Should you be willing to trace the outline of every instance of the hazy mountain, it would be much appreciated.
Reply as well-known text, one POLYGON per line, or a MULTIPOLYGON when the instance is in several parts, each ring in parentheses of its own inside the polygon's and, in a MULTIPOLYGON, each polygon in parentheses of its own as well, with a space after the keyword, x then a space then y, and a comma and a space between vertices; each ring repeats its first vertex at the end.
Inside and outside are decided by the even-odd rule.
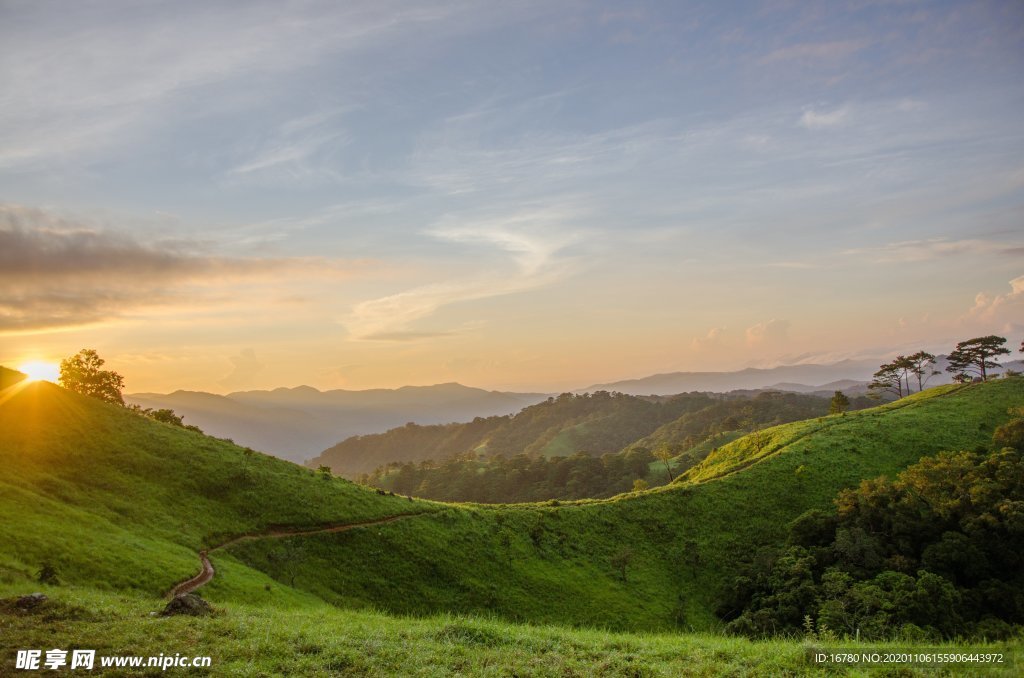
POLYGON ((210 435, 232 439, 237 443, 295 461, 302 461, 316 455, 324 449, 350 436, 381 432, 412 421, 422 424, 431 424, 471 420, 475 417, 510 414, 546 398, 548 394, 496 392, 449 383, 440 385, 359 391, 340 390, 322 391, 307 386, 232 393, 224 396, 201 392, 179 391, 168 394, 142 393, 125 395, 126 402, 150 408, 169 408, 185 418, 185 423, 197 425, 210 435))
MULTIPOLYGON (((726 392, 744 390, 763 390, 767 389, 809 393, 843 391, 848 394, 865 392, 867 383, 885 359, 862 359, 858 360, 846 360, 830 364, 807 364, 780 366, 768 369, 750 368, 732 372, 676 372, 589 386, 576 392, 590 392, 598 390, 616 391, 636 395, 663 395, 695 391, 726 392)), ((927 385, 932 386, 952 382, 952 375, 944 370, 949 363, 944 356, 938 356, 934 368, 940 372, 930 378, 927 385)), ((996 375, 1006 369, 1024 372, 1024 361, 1019 360, 1005 361, 991 373, 996 375)))
POLYGON ((827 365, 809 364, 782 366, 767 369, 751 368, 730 372, 679 372, 659 374, 646 377, 593 385, 579 391, 609 390, 639 395, 652 394, 669 394, 696 391, 728 392, 735 390, 751 390, 772 388, 781 383, 798 385, 809 384, 822 384, 846 379, 866 382, 878 368, 880 360, 869 359, 865 360, 847 360, 827 365))

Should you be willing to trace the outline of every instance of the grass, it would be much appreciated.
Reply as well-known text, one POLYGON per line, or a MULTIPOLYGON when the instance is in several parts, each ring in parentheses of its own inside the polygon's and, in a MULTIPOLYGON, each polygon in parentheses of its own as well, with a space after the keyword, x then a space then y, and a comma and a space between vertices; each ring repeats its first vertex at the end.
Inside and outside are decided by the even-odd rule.
POLYGON ((0 404, 0 578, 9 593, 25 592, 42 562, 52 563, 66 586, 53 590, 58 605, 106 610, 100 616, 52 620, 2 615, 5 647, 53 638, 89 648, 86 641, 166 651, 175 637, 219 653, 222 664, 243 675, 331 672, 331 665, 352 673, 384 674, 402 665, 423 675, 472 674, 610 675, 753 674, 760 664, 792 675, 805 671, 799 642, 756 643, 680 633, 718 629, 714 610, 744 557, 761 545, 780 542, 788 522, 810 507, 828 508, 837 491, 879 474, 893 475, 925 454, 987 445, 1010 408, 1024 403, 1024 377, 960 387, 941 387, 879 408, 783 425, 721 445, 673 485, 605 500, 501 506, 451 505, 393 497, 63 391, 49 384, 29 384, 0 404), (242 542, 212 554, 218 576, 202 592, 226 614, 203 621, 149 620, 142 611, 158 606, 157 596, 198 570, 195 551, 237 535, 285 525, 302 527, 367 520, 408 513, 424 513, 406 520, 338 533, 242 542), (307 655, 296 649, 300 633, 321 650, 307 655), (474 621, 463 616, 492 616, 491 621, 474 621))
POLYGON ((277 525, 312 526, 330 522, 355 521, 433 509, 430 503, 389 496, 218 440, 138 416, 124 409, 73 394, 46 383, 34 383, 0 406, 0 566, 29 573, 49 561, 68 582, 115 589, 133 588, 159 594, 197 570, 196 551, 232 536, 277 525))
MULTIPOLYGON (((214 616, 203 618, 149 616, 163 601, 137 593, 111 593, 73 587, 43 588, 50 600, 32 612, 14 611, 9 598, 25 589, 18 584, 0 583, 0 645, 14 649, 84 648, 97 650, 97 656, 122 655, 156 656, 162 654, 212 657, 211 669, 170 670, 182 675, 280 676, 454 676, 737 676, 846 674, 846 670, 834 666, 826 672, 812 662, 813 653, 822 649, 821 644, 798 639, 750 640, 702 634, 613 633, 595 629, 568 629, 556 626, 512 624, 501 620, 442 614, 424 618, 410 618, 369 611, 339 610, 315 601, 291 607, 233 603, 216 605, 214 616)), ((1016 676, 1024 649, 1017 643, 950 643, 933 648, 943 652, 1002 652, 1006 660, 1003 665, 939 670, 925 666, 860 670, 852 675, 977 675, 1016 676)), ((829 644, 828 649, 905 651, 909 646, 897 643, 872 644, 870 648, 848 642, 829 644)), ((158 669, 150 669, 149 675, 162 675, 158 669)), ((110 670, 104 675, 129 675, 110 670)))
POLYGON ((376 606, 395 613, 428 615, 447 610, 470 614, 492 612, 513 620, 630 630, 714 630, 719 626, 714 611, 742 561, 761 545, 782 542, 788 522, 811 507, 828 508, 838 490, 882 474, 892 475, 921 457, 948 449, 971 449, 988 443, 994 426, 1008 418, 1007 409, 1024 401, 1024 379, 964 387, 940 388, 895 404, 860 412, 779 426, 765 431, 767 443, 757 445, 747 436, 720 448, 679 482, 647 492, 623 495, 609 500, 499 506, 453 505, 441 513, 368 530, 304 538, 301 557, 284 564, 278 543, 250 542, 229 549, 242 562, 331 601, 344 606, 376 606), (624 581, 614 561, 626 549, 630 555, 624 581))
MULTIPOLYGON (((729 431, 712 435, 702 442, 673 457, 669 462, 674 474, 687 471, 701 462, 720 446, 734 441, 747 434, 742 431, 729 431)), ((649 463, 649 478, 659 479, 665 475, 665 465, 661 460, 656 460, 649 463)))

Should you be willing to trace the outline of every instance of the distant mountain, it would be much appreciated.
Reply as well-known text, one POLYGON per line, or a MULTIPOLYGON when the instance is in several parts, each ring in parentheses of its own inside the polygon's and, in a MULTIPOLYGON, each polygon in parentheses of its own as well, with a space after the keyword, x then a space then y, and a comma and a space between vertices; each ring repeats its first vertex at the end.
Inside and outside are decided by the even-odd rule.
MULTIPOLYGON (((697 391, 727 392, 734 391, 778 390, 808 393, 843 391, 849 394, 866 392, 866 384, 885 359, 846 360, 829 364, 811 364, 789 365, 766 369, 751 368, 730 372, 676 372, 595 385, 575 391, 579 393, 607 390, 636 395, 664 395, 697 391), (822 384, 814 387, 808 384, 822 384)), ((951 383, 952 375, 944 370, 949 363, 944 356, 937 356, 935 368, 941 373, 928 380, 928 386, 951 383)), ((1024 360, 1006 361, 991 373, 996 374, 1008 369, 1024 372, 1024 360)))
POLYGON ((128 403, 151 408, 169 408, 185 418, 185 423, 198 426, 210 435, 231 439, 237 443, 295 461, 304 461, 335 443, 351 436, 381 432, 408 422, 431 424, 471 420, 476 417, 510 414, 546 398, 548 394, 497 392, 448 383, 429 386, 409 386, 396 389, 376 389, 361 391, 339 390, 323 391, 307 386, 260 391, 235 392, 225 396, 193 391, 177 391, 169 394, 139 393, 124 396, 128 403))
POLYGON ((882 360, 864 360, 847 360, 827 365, 809 364, 782 366, 767 369, 751 368, 729 372, 676 372, 589 386, 576 392, 590 392, 598 390, 616 391, 638 395, 656 394, 661 395, 697 391, 729 392, 735 390, 749 390, 770 388, 781 383, 802 384, 818 384, 846 379, 868 381, 882 360))
POLYGON ((428 426, 404 425, 379 434, 355 436, 330 447, 308 463, 312 467, 328 465, 334 473, 354 478, 392 462, 439 461, 467 453, 512 457, 521 454, 542 457, 568 456, 580 451, 595 456, 617 452, 630 443, 687 412, 704 408, 716 402, 719 397, 705 394, 689 394, 671 398, 640 397, 603 392, 585 395, 564 394, 524 408, 513 416, 483 418, 461 423, 428 426))

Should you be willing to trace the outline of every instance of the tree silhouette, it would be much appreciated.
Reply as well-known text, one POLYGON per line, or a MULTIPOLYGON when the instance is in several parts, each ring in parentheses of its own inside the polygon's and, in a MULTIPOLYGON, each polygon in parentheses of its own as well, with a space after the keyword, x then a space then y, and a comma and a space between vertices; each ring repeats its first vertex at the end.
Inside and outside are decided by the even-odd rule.
POLYGON ((101 369, 105 362, 94 349, 82 349, 79 353, 63 360, 60 367, 60 384, 69 390, 115 404, 125 405, 121 392, 124 387, 124 378, 116 372, 101 369))
POLYGON ((907 357, 906 361, 908 365, 908 372, 916 377, 919 389, 919 391, 923 390, 924 386, 931 377, 941 373, 937 370, 932 369, 935 362, 935 356, 922 350, 907 357))
POLYGON ((894 394, 898 399, 904 396, 903 378, 901 370, 895 363, 882 364, 879 370, 874 373, 873 380, 869 383, 868 387, 872 392, 873 397, 879 398, 881 392, 888 392, 894 394))
POLYGON ((949 364, 945 371, 957 374, 968 374, 973 373, 980 377, 983 381, 987 379, 987 371, 1000 365, 994 358, 1003 355, 1008 355, 1011 351, 1005 347, 1006 339, 993 335, 975 338, 958 343, 948 357, 949 364))
POLYGON ((839 414, 844 412, 850 405, 850 399, 841 391, 835 391, 830 403, 829 414, 839 414))

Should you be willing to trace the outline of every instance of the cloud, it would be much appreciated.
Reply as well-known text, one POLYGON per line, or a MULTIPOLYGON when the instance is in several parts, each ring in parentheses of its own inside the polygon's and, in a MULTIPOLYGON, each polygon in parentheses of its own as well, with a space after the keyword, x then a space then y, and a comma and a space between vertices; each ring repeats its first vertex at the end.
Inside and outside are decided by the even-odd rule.
POLYGON ((819 42, 809 42, 790 45, 774 50, 761 58, 761 64, 767 64, 790 61, 820 62, 824 61, 839 61, 868 47, 868 42, 863 40, 845 40, 843 41, 819 42))
POLYGON ((296 276, 343 277, 351 274, 356 265, 316 258, 251 258, 215 256, 196 244, 164 241, 142 243, 124 233, 96 227, 86 221, 63 217, 35 208, 16 205, 0 205, 0 285, 5 290, 0 300, 0 332, 51 330, 95 323, 155 307, 194 306, 217 301, 216 289, 241 283, 251 284, 276 278, 287 272, 290 280, 296 276))
POLYGON ((258 177, 278 182, 283 180, 319 178, 333 179, 337 177, 337 171, 330 168, 329 158, 350 141, 349 135, 330 124, 347 109, 333 109, 313 113, 289 120, 280 125, 278 132, 269 140, 261 143, 258 149, 243 162, 228 170, 227 174, 234 179, 258 177))
POLYGON ((243 387, 251 383, 256 375, 266 367, 256 356, 254 349, 246 347, 239 355, 229 358, 234 367, 230 373, 219 382, 224 386, 233 389, 243 387))
POLYGON ((558 256, 561 251, 578 240, 578 235, 565 228, 565 223, 575 215, 571 210, 547 209, 530 211, 509 217, 471 223, 443 224, 428 231, 433 237, 455 243, 493 245, 516 265, 513 272, 496 271, 469 278, 428 284, 383 297, 362 302, 356 305, 344 322, 351 336, 358 339, 395 340, 409 340, 446 335, 451 331, 415 330, 408 328, 412 323, 432 315, 441 308, 449 305, 516 293, 552 284, 572 272, 573 259, 558 256))
POLYGON ((848 120, 849 112, 848 108, 844 107, 830 111, 817 111, 808 109, 803 112, 799 121, 800 125, 808 129, 813 130, 823 129, 841 126, 848 120))
POLYGON ((461 1, 426 0, 412 5, 395 0, 344 3, 314 2, 286 3, 256 0, 244 4, 195 2, 159 3, 76 3, 75 12, 69 12, 59 3, 22 3, 6 8, 0 34, 7 57, 0 62, 0 167, 47 167, 57 161, 135 142, 143 132, 183 119, 244 109, 248 113, 259 103, 286 97, 283 88, 267 86, 269 79, 300 71, 330 57, 334 63, 356 65, 361 52, 386 47, 397 53, 417 36, 429 36, 430 44, 443 43, 447 36, 477 29, 543 5, 532 2, 487 6, 461 1))
POLYGON ((782 320, 772 319, 767 321, 758 323, 746 329, 745 334, 747 345, 751 347, 781 343, 788 340, 789 320, 782 320))
POLYGON ((981 256, 1004 256, 1019 257, 1024 256, 1024 245, 1017 243, 998 242, 989 240, 973 239, 951 240, 937 238, 931 239, 901 241, 875 247, 847 249, 844 254, 852 256, 866 257, 877 263, 901 263, 928 261, 948 257, 981 256))
POLYGON ((985 292, 980 292, 976 295, 973 307, 961 318, 961 323, 972 326, 985 331, 996 331, 1008 333, 1016 333, 1023 329, 1024 317, 1024 274, 1009 281, 1010 292, 1002 294, 993 294, 985 292))
POLYGON ((691 348, 696 351, 712 348, 721 344, 723 336, 727 329, 726 327, 714 327, 708 330, 704 337, 694 337, 691 341, 691 348))

